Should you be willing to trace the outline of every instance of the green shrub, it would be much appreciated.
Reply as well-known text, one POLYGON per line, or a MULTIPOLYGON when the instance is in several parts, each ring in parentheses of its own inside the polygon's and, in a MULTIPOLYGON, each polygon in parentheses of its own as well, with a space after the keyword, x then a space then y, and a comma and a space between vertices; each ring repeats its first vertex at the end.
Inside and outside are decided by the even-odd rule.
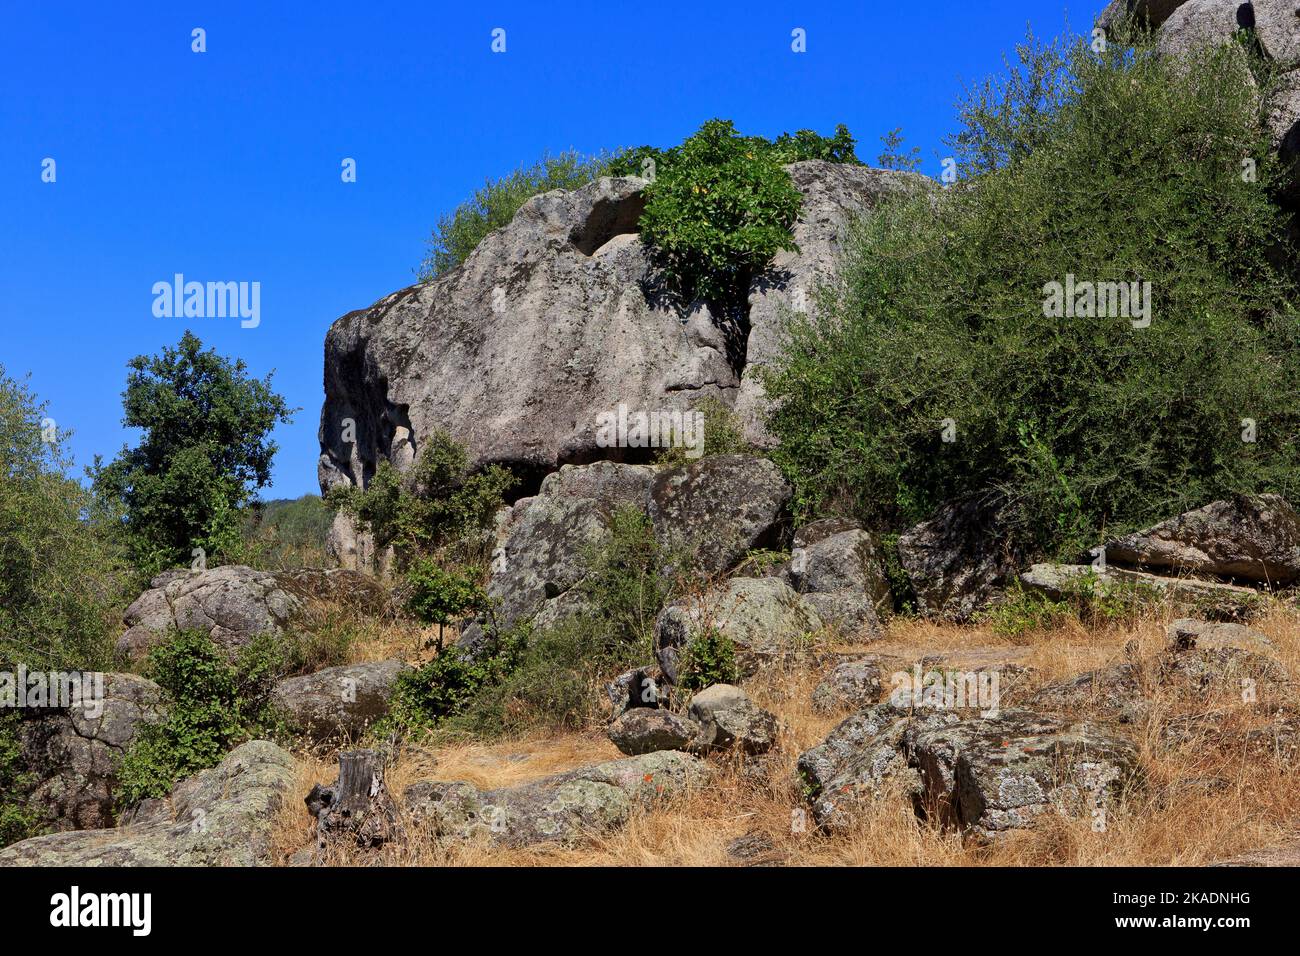
POLYGON ((735 413, 717 398, 709 397, 702 400, 692 411, 702 415, 702 446, 697 453, 679 442, 664 450, 657 456, 656 463, 672 466, 685 465, 696 459, 713 455, 751 452, 753 448, 745 437, 743 422, 735 413))
POLYGON ((1069 584, 1060 598, 1054 599, 1036 591, 1026 590, 1018 584, 1012 587, 1001 600, 982 613, 980 619, 991 626, 995 633, 1010 638, 1018 638, 1060 626, 1069 621, 1077 621, 1089 627, 1117 624, 1132 625, 1145 612, 1162 603, 1163 595, 1159 591, 1136 582, 1109 581, 1092 571, 1069 584))
POLYGON ((709 627, 688 644, 679 668, 678 683, 684 691, 698 691, 718 683, 733 684, 737 682, 738 674, 734 642, 713 627, 709 627))
POLYGON ((750 277, 766 265, 778 250, 794 248, 791 227, 801 207, 801 196, 773 151, 739 135, 730 121, 711 120, 658 164, 654 181, 646 189, 646 207, 640 221, 641 234, 655 264, 670 289, 686 301, 698 298, 728 306, 738 305, 747 294, 750 277))
POLYGON ((1293 286, 1274 262, 1285 245, 1285 219, 1269 198, 1278 167, 1258 122, 1255 97, 1236 48, 1205 54, 1186 68, 1142 50, 1094 53, 1082 44, 1025 46, 1015 79, 978 88, 960 114, 965 127, 956 139, 968 179, 953 188, 886 204, 855 227, 837 280, 821 291, 811 317, 793 317, 783 357, 764 379, 775 409, 770 426, 781 442, 772 455, 796 486, 795 508, 803 515, 839 508, 882 530, 905 528, 961 494, 995 488, 1007 495, 1013 539, 1030 551, 1065 554, 1235 491, 1289 491, 1296 484, 1300 388, 1293 286), (1064 318, 1048 315, 1049 282, 1065 283, 1069 274, 1081 281, 1151 281, 1151 325, 1136 328, 1129 317, 1064 318), (1257 423, 1257 441, 1242 441, 1246 418, 1257 423), (1256 182, 1243 180, 1244 158, 1255 159, 1256 182))
POLYGON ((24 383, 8 378, 0 366, 0 666, 13 666, 20 662, 35 670, 112 670, 116 662, 114 643, 119 630, 121 608, 128 602, 132 578, 116 536, 114 516, 104 514, 80 484, 66 476, 73 463, 62 447, 67 434, 58 430, 45 404, 38 401, 24 383))
POLYGON ((419 281, 430 281, 462 263, 487 234, 509 223, 520 207, 531 197, 555 189, 573 190, 605 174, 609 160, 604 157, 585 157, 575 152, 566 152, 553 157, 546 157, 531 166, 522 167, 502 179, 489 181, 468 200, 441 218, 428 245, 426 256, 417 270, 419 281))
POLYGON ((269 635, 255 638, 242 648, 234 662, 201 631, 181 631, 151 651, 144 673, 164 690, 169 710, 161 722, 145 725, 122 757, 118 770, 120 782, 119 803, 128 807, 143 799, 166 796, 179 779, 218 763, 233 746, 277 728, 269 697, 275 681, 284 673, 284 663, 277 639, 269 635))
POLYGON ((0 848, 37 834, 41 828, 39 815, 32 806, 25 801, 24 797, 33 782, 31 774, 24 768, 17 728, 19 719, 15 712, 0 712, 0 848))
POLYGON ((661 570, 672 562, 672 556, 658 545, 647 517, 635 508, 624 507, 611 514, 609 538, 583 555, 585 577, 575 588, 584 610, 544 629, 525 624, 496 637, 496 653, 474 661, 453 645, 415 674, 403 678, 388 723, 378 729, 380 733, 437 729, 445 733, 493 736, 539 728, 570 729, 586 725, 603 708, 601 690, 607 679, 651 657, 654 618, 675 592, 675 582, 661 570))
POLYGON ((919 155, 919 147, 913 147, 910 151, 904 152, 902 147, 904 142, 900 128, 896 128, 881 137, 883 148, 876 165, 884 169, 913 172, 917 172, 922 164, 919 155))
POLYGON ((484 576, 481 569, 472 567, 467 569, 465 574, 449 571, 431 558, 416 559, 406 576, 409 592, 407 607, 416 618, 427 625, 435 623, 439 626, 438 648, 442 647, 444 626, 468 614, 482 612, 488 605, 487 595, 477 582, 484 576))
POLYGON ((379 550, 395 544, 407 557, 444 546, 457 537, 489 527, 506 491, 516 482, 511 472, 495 464, 472 474, 464 448, 443 431, 435 432, 421 451, 408 478, 386 461, 382 461, 365 489, 349 485, 334 487, 326 496, 327 505, 350 515, 360 529, 372 533, 379 550))

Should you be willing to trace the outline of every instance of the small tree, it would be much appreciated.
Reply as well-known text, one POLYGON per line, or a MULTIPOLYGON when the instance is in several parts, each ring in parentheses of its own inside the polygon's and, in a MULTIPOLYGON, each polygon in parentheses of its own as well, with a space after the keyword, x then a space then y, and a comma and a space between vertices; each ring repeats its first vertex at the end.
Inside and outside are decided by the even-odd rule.
POLYGON ((136 448, 125 448, 109 466, 97 461, 93 472, 95 487, 102 499, 122 502, 132 554, 146 574, 188 560, 194 548, 202 548, 205 554, 222 555, 237 550, 240 543, 240 507, 269 482, 271 463, 278 446, 268 438, 276 423, 290 423, 293 412, 271 387, 271 374, 261 380, 249 377, 243 360, 229 360, 210 349, 204 352, 199 338, 187 331, 176 348, 165 347, 159 356, 138 356, 127 363, 130 371, 123 397, 124 425, 144 431, 136 448))
POLYGON ((437 648, 441 653, 443 646, 443 627, 468 614, 485 610, 488 602, 487 595, 475 580, 481 576, 481 570, 472 567, 465 569, 466 573, 461 574, 446 570, 432 559, 423 558, 416 561, 406 575, 411 591, 407 604, 412 613, 425 624, 435 623, 439 626, 437 648))
POLYGON ((921 164, 919 147, 913 147, 908 151, 904 152, 903 145, 904 141, 900 127, 892 130, 881 137, 883 149, 877 160, 879 166, 884 169, 913 172, 917 172, 920 168, 921 164))

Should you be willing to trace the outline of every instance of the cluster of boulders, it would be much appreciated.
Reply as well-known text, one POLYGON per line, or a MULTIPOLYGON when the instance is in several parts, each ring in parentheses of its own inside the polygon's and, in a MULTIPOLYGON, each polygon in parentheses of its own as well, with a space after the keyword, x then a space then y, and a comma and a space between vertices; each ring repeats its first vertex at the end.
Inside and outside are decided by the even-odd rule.
POLYGON ((1137 741, 1150 738, 1164 748, 1212 747, 1291 762, 1300 751, 1300 696, 1268 637, 1241 624, 1179 618, 1168 627, 1165 648, 1144 658, 1132 644, 1121 661, 1031 690, 1022 649, 974 648, 925 657, 922 650, 891 649, 891 655, 861 655, 833 666, 813 695, 826 711, 855 710, 820 744, 798 758, 799 780, 817 826, 831 832, 850 829, 872 803, 887 799, 909 799, 918 814, 974 837, 988 839, 1031 825, 1046 812, 1089 817, 1097 828, 1147 781, 1137 741), (976 686, 982 670, 1010 677, 991 699, 953 700, 952 693, 929 695, 929 685, 942 691, 945 672, 976 686), (941 678, 922 688, 910 677, 923 673, 941 678), (885 670, 901 667, 886 698, 885 670), (918 658, 910 674, 903 661, 918 658))

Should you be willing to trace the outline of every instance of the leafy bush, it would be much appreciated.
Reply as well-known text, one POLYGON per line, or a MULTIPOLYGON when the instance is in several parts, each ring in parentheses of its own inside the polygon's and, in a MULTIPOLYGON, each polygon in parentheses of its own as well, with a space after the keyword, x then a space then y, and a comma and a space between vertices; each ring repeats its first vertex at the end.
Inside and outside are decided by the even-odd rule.
POLYGON ((39 814, 22 798, 32 784, 31 774, 24 769, 17 727, 19 718, 15 712, 0 712, 0 848, 37 834, 40 829, 39 814))
POLYGON ((406 578, 409 589, 407 606, 417 619, 427 624, 436 623, 439 627, 438 648, 442 648, 442 635, 444 626, 468 614, 485 610, 488 603, 487 595, 477 582, 484 575, 480 568, 470 568, 463 574, 445 569, 432 559, 424 558, 417 560, 407 572, 406 578))
POLYGON ((883 169, 915 172, 919 170, 921 163, 919 156, 919 147, 913 147, 910 151, 904 152, 901 128, 896 128, 881 137, 883 148, 876 164, 883 169))
POLYGON ((737 682, 738 674, 734 642, 714 628, 709 627, 689 643, 683 656, 678 677, 679 686, 686 691, 697 691, 719 683, 733 684, 737 682))
POLYGON ((1108 581, 1091 572, 1071 582, 1059 599, 1050 598, 1040 592, 1027 590, 1016 584, 1005 597, 982 614, 982 618, 999 635, 1016 638, 1060 626, 1069 621, 1077 621, 1089 627, 1117 624, 1131 625, 1147 610, 1161 602, 1162 594, 1150 587, 1134 582, 1108 581))
POLYGON ((496 653, 474 661, 453 645, 427 666, 404 679, 391 712, 392 720, 378 731, 436 729, 449 733, 493 736, 538 728, 576 728, 592 720, 601 706, 600 688, 610 677, 650 657, 655 616, 674 593, 675 583, 661 571, 672 559, 656 542, 648 518, 635 508, 620 508, 612 514, 610 538, 584 555, 585 577, 576 588, 584 611, 541 630, 525 624, 496 637, 496 653))
POLYGON ((205 352, 199 339, 187 330, 176 348, 166 347, 160 356, 138 356, 130 361, 127 387, 123 394, 124 426, 143 430, 136 448, 125 448, 113 462, 103 466, 97 457, 93 474, 96 491, 103 500, 122 507, 133 557, 145 576, 191 559, 192 549, 201 548, 209 558, 238 553, 242 545, 240 507, 270 481, 271 464, 278 446, 268 438, 276 423, 289 423, 293 413, 271 387, 271 375, 260 381, 249 377, 243 360, 228 360, 210 349, 205 352))
POLYGON ((702 432, 703 446, 697 455, 683 444, 675 444, 661 452, 656 459, 657 463, 672 466, 685 465, 696 458, 722 454, 743 453, 753 450, 745 437, 743 423, 737 415, 717 398, 711 396, 702 400, 692 412, 702 415, 702 432))
POLYGON ((575 189, 607 173, 608 160, 603 157, 585 157, 575 152, 566 152, 553 157, 544 157, 532 166, 522 167, 502 179, 489 181, 468 200, 441 218, 428 245, 426 256, 417 270, 419 281, 430 281, 462 263, 487 234, 509 223, 520 207, 531 197, 555 189, 575 189))
POLYGON ((65 477, 72 464, 62 445, 66 437, 48 417, 46 406, 35 398, 25 384, 9 378, 0 367, 0 667, 23 663, 35 670, 112 670, 116 659, 114 647, 121 606, 126 603, 131 575, 113 535, 114 523, 77 482, 65 477))
POLYGON ((508 470, 494 465, 472 474, 464 448, 443 431, 435 432, 421 451, 408 478, 386 461, 382 461, 365 489, 348 485, 335 487, 326 496, 327 505, 351 515, 360 529, 372 533, 379 549, 394 545, 411 555, 440 547, 458 536, 489 527, 504 494, 516 481, 508 470))
POLYGON ((269 635, 256 638, 240 650, 234 662, 201 631, 180 631, 151 652, 144 672, 165 691, 169 708, 164 721, 144 726, 124 755, 118 768, 120 804, 127 807, 145 798, 166 796, 179 779, 218 763, 233 746, 274 729, 275 721, 270 705, 270 691, 285 668, 277 640, 269 635))
POLYGON ((773 150, 762 148, 750 139, 739 135, 730 121, 711 120, 657 164, 654 179, 646 191, 646 206, 640 221, 641 235, 668 287, 686 301, 698 298, 726 305, 736 305, 746 296, 751 275, 766 265, 778 250, 795 248, 790 229, 801 207, 801 197, 773 150))
POLYGON ((1285 219, 1269 199, 1277 165, 1257 121, 1256 101, 1238 48, 1206 53, 1186 67, 1114 46, 1099 54, 1079 44, 1025 45, 1015 79, 978 88, 960 114, 965 127, 956 139, 969 180, 951 189, 890 203, 860 223, 849 241, 838 281, 821 291, 813 316, 793 319, 782 359, 764 381, 776 407, 770 426, 781 442, 772 455, 795 484, 800 513, 837 508, 880 528, 900 528, 928 517, 939 504, 965 493, 999 488, 1011 503, 1012 535, 1028 549, 1066 554, 1234 491, 1291 491, 1296 479, 1300 375, 1292 284, 1274 263, 1285 242, 1285 219), (1050 282, 1150 281, 1151 325, 1136 328, 1129 317, 1053 318, 1047 305, 1050 282), (1242 441, 1246 418, 1258 423, 1256 441, 1242 441), (1243 158, 1254 158, 1257 178, 1243 177, 1243 158))

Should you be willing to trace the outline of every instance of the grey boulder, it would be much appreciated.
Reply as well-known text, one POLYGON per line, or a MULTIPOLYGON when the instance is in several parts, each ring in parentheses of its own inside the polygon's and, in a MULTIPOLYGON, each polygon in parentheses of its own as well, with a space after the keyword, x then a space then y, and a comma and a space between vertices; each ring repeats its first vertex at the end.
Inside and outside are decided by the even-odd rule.
POLYGON ((272 690, 272 701, 283 714, 291 731, 303 734, 319 742, 356 739, 371 725, 387 714, 394 683, 400 675, 412 669, 398 659, 378 662, 332 667, 308 675, 292 677, 278 683, 272 690))
POLYGON ((685 750, 697 736, 700 729, 698 725, 662 708, 637 707, 626 711, 607 728, 607 735, 621 752, 634 756, 658 751, 685 750))
POLYGON ((780 730, 779 724, 774 715, 754 704, 742 689, 729 684, 715 684, 694 695, 688 706, 688 715, 700 728, 691 746, 696 752, 734 751, 749 755, 764 754, 776 744, 780 730))
POLYGON ((126 866, 252 866, 269 864, 274 813, 295 786, 294 758, 269 741, 252 741, 233 750, 220 764, 179 782, 167 799, 147 801, 117 828, 66 832, 28 839, 0 851, 0 866, 67 866, 71 867, 126 866))

